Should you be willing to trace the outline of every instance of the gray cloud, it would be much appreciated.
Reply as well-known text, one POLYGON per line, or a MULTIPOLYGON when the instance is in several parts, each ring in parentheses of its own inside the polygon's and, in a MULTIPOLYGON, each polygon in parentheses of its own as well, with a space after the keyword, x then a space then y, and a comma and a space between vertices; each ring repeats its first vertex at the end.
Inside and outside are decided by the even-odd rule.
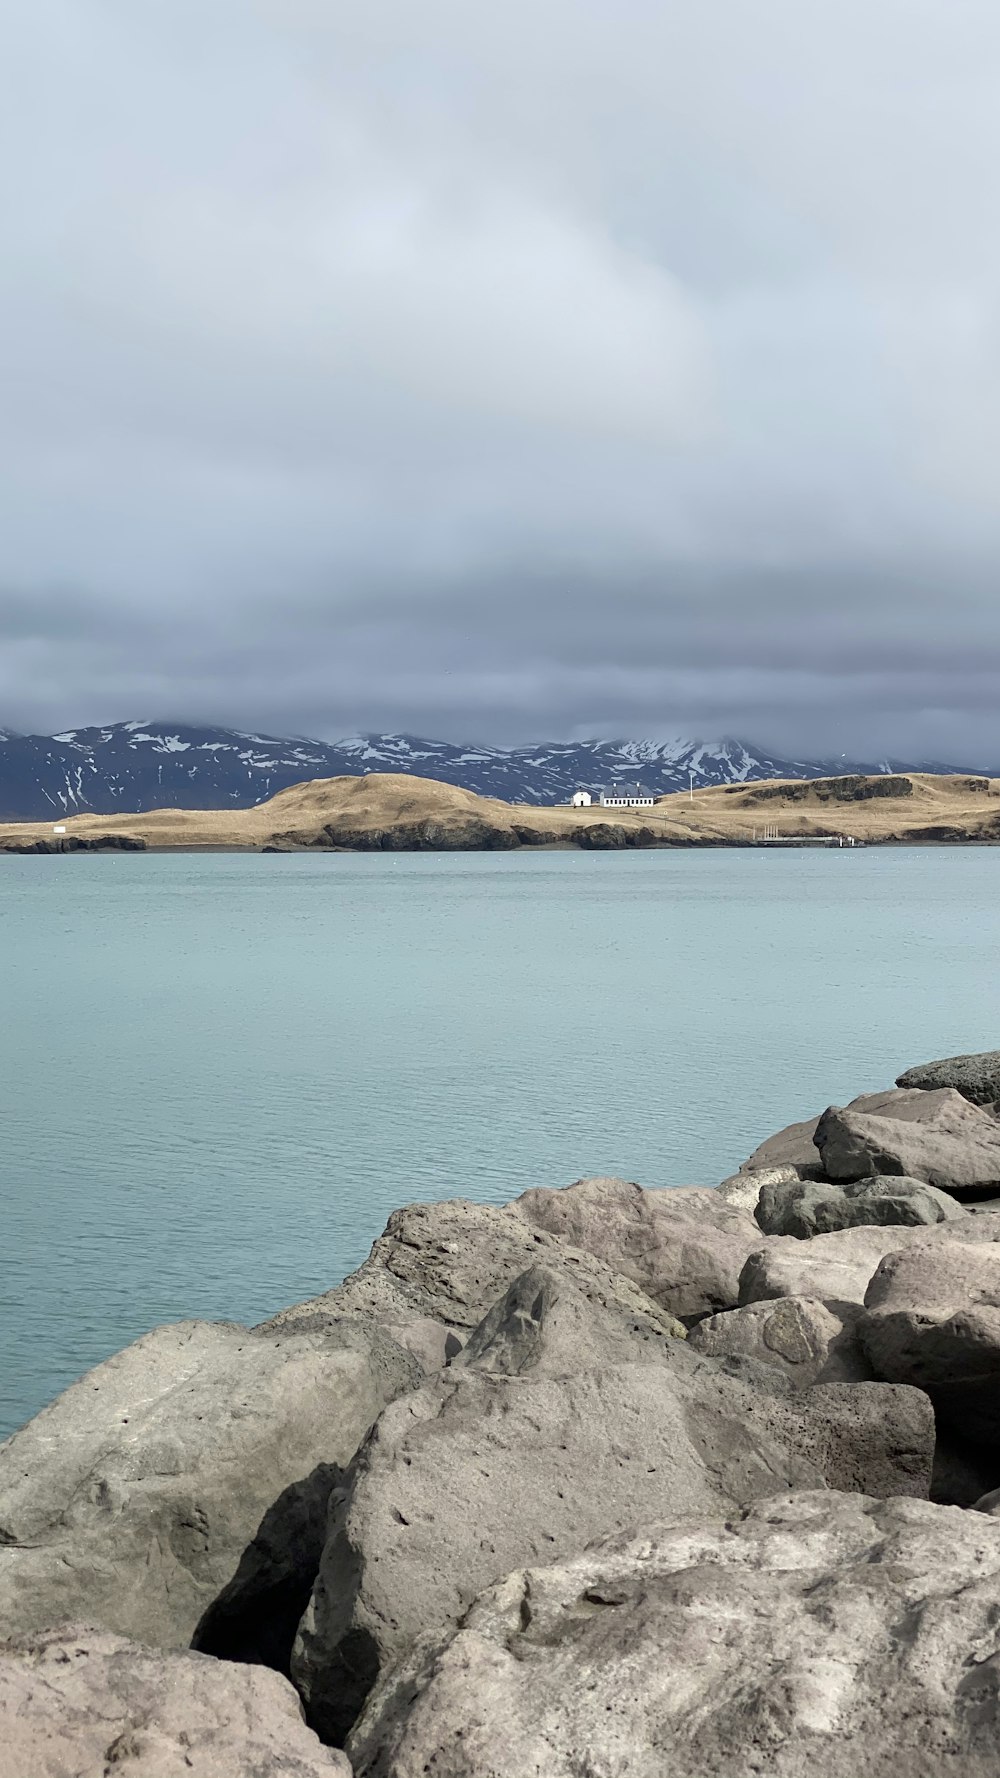
POLYGON ((139 9, 126 0, 38 0, 11 25, 0 75, 0 188, 6 245, 0 329, 0 722, 32 729, 157 713, 332 735, 365 726, 510 740, 586 732, 741 731, 776 748, 933 754, 1000 764, 992 723, 1000 680, 1000 250, 992 185, 1000 142, 1000 16, 982 0, 848 0, 804 9, 798 0, 706 0, 697 8, 646 0, 515 0, 501 8, 396 0, 184 0, 139 9))

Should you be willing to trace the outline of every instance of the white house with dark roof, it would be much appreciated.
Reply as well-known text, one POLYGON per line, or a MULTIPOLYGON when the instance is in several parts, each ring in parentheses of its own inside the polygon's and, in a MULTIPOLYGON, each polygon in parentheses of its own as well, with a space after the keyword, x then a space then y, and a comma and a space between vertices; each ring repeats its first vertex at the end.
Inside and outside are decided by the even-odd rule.
POLYGON ((657 798, 652 791, 637 783, 615 783, 600 791, 600 806, 605 807, 653 807, 657 798))

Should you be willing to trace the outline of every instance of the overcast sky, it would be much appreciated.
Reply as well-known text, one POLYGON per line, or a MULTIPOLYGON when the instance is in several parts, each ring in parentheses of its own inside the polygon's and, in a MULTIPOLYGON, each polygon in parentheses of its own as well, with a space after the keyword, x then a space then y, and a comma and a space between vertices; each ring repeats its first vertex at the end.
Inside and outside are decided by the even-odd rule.
POLYGON ((510 741, 584 734, 733 733, 781 749, 930 756, 1000 766, 1000 8, 992 0, 132 0, 34 0, 6 14, 0 73, 0 724, 31 730, 159 714, 329 737, 363 728, 510 741))

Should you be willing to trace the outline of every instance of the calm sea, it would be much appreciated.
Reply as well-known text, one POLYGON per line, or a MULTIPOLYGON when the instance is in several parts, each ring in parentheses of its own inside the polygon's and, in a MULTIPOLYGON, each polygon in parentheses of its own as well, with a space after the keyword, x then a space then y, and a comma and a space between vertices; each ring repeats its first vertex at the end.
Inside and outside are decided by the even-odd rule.
POLYGON ((1000 1042, 1000 850, 933 850, 427 856, 145 856, 0 859, 3 1266, 0 1282, 0 1431, 8 1432, 81 1371, 156 1323, 191 1315, 254 1322, 290 1302, 328 1288, 361 1261, 394 1206, 458 1194, 497 1203, 532 1185, 559 1186, 587 1173, 618 1173, 653 1186, 719 1182, 772 1129, 858 1092, 886 1085, 905 1064, 1000 1042))

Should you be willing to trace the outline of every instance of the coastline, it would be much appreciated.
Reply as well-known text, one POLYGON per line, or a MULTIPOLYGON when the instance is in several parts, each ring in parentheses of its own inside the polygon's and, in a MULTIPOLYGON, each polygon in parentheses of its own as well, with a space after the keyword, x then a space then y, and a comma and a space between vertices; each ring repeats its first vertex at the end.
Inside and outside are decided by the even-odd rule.
POLYGON ((436 780, 374 773, 302 783, 252 808, 237 810, 160 809, 126 815, 70 814, 56 822, 12 822, 0 825, 0 855, 39 855, 122 851, 379 852, 511 851, 525 848, 608 851, 639 849, 729 848, 764 850, 827 847, 993 845, 1000 843, 1000 784, 985 779, 917 774, 900 777, 738 783, 664 796, 653 807, 590 807, 519 805, 482 797, 436 780))
POLYGON ((59 1772, 134 1767, 155 1778, 230 1749, 221 1773, 284 1771, 370 1778, 441 1769, 456 1778, 575 1772, 580 1745, 610 1774, 625 1773, 653 1739, 659 1763, 681 1778, 746 1771, 747 1722, 779 1723, 783 1773, 915 1770, 929 1738, 942 1774, 995 1770, 995 1717, 968 1707, 970 1654, 995 1662, 1000 1500, 996 1389, 1000 1344, 995 1298, 1000 1248, 1000 1190, 1000 1051, 910 1068, 890 1087, 775 1132, 720 1185, 652 1190, 621 1178, 593 1177, 493 1205, 454 1199, 397 1208, 362 1264, 339 1283, 253 1326, 195 1319, 156 1327, 85 1374, 0 1446, 0 1710, 19 1773, 45 1769, 54 1745, 67 1753, 59 1772))

